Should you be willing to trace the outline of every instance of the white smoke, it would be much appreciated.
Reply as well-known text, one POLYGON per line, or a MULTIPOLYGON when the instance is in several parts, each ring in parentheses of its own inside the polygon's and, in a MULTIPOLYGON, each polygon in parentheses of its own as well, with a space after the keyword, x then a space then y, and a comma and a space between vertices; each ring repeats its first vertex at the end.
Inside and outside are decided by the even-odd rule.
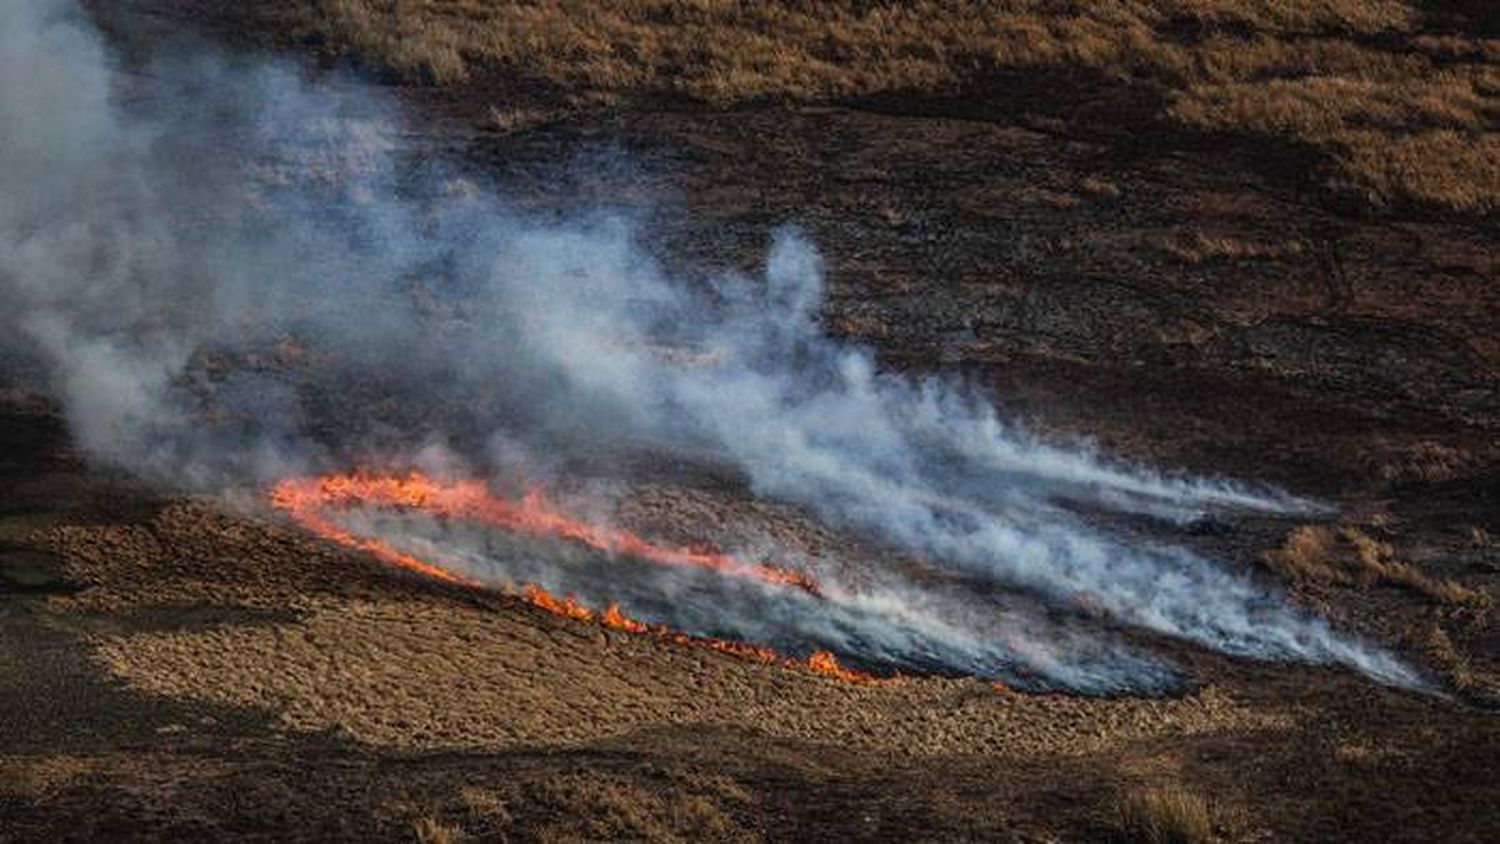
MULTIPOLYGON (((988 398, 945 381, 881 372, 869 350, 828 340, 820 329, 822 262, 804 237, 786 230, 773 243, 763 277, 669 278, 649 256, 628 220, 604 214, 564 222, 529 219, 493 197, 440 190, 447 173, 399 168, 389 105, 336 81, 313 88, 289 70, 216 58, 206 51, 127 72, 115 67, 73 0, 9 0, 0 6, 0 288, 7 298, 0 324, 27 353, 41 356, 81 447, 94 457, 176 485, 223 489, 346 460, 354 443, 448 439, 491 443, 491 454, 639 446, 710 456, 741 468, 756 494, 792 502, 930 563, 1132 625, 1247 657, 1350 665, 1388 683, 1419 683, 1398 661, 1287 605, 1280 594, 1189 551, 1119 538, 1085 522, 1078 507, 1189 520, 1206 511, 1311 509, 1287 495, 1111 464, 1088 449, 1048 445, 998 419, 988 398), (317 362, 290 375, 251 359, 293 341, 317 362)), ((675 622, 761 637, 802 636, 887 654, 896 663, 924 649, 962 650, 977 669, 1017 665, 1065 686, 1095 691, 1159 687, 1168 670, 1103 636, 1033 618, 996 628, 969 606, 904 585, 849 596, 858 623, 751 602, 729 613, 711 602, 679 605, 675 622)))
MULTIPOLYGON (((1025 604, 975 600, 955 589, 921 588, 892 577, 848 591, 829 581, 821 594, 708 572, 666 567, 610 555, 564 542, 540 543, 422 515, 356 510, 335 517, 343 528, 359 536, 377 536, 410 554, 487 585, 514 591, 532 583, 555 595, 570 595, 594 609, 615 605, 631 618, 697 636, 744 641, 769 646, 783 653, 804 656, 816 649, 852 655, 857 664, 882 671, 968 675, 1000 679, 1015 688, 1039 690, 1061 688, 1100 693, 1125 691, 1163 693, 1180 687, 1183 677, 1170 667, 1057 620, 1043 617, 1025 604)), ((810 560, 797 560, 799 569, 818 569, 810 560)))
POLYGON ((1131 547, 1094 530, 1055 502, 1066 498, 1122 509, 1145 503, 1183 509, 1215 505, 1272 510, 1300 506, 1284 496, 1258 496, 1226 484, 1175 480, 1100 466, 1087 455, 1041 446, 1001 426, 989 405, 937 379, 921 381, 879 372, 868 350, 835 343, 821 334, 815 315, 822 275, 815 255, 801 237, 784 233, 771 248, 765 296, 744 279, 722 281, 719 294, 732 305, 711 321, 700 306, 672 299, 670 282, 652 274, 619 273, 617 242, 594 252, 580 245, 544 247, 547 261, 527 260, 527 268, 549 267, 550 308, 533 345, 571 378, 634 409, 665 437, 707 443, 745 469, 757 494, 802 503, 834 523, 850 525, 931 560, 1042 593, 1052 600, 1099 608, 1121 621, 1242 656, 1349 664, 1389 682, 1414 683, 1409 671, 1390 657, 1334 634, 1324 622, 1292 609, 1264 587, 1183 549, 1131 547), (637 351, 652 339, 637 321, 619 319, 624 298, 670 303, 717 350, 711 365, 675 367, 637 351), (585 280, 576 286, 562 283, 564 276, 585 280))

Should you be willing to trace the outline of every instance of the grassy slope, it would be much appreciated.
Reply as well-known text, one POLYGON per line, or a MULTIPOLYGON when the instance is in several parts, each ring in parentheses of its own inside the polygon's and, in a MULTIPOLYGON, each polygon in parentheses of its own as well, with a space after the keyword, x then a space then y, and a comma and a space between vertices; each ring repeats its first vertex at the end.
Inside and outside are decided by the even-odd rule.
POLYGON ((830 0, 745 4, 706 0, 536 4, 493 0, 291 0, 283 5, 304 33, 339 51, 391 69, 409 81, 456 86, 497 73, 551 83, 576 106, 641 95, 670 95, 718 105, 768 99, 815 102, 893 93, 985 97, 997 74, 1012 70, 1084 72, 1118 90, 1151 97, 1153 122, 1182 132, 1254 136, 1313 151, 1326 188, 1366 206, 1485 213, 1500 205, 1500 44, 1478 3, 1383 0, 1104 0, 1100 2, 923 0, 903 4, 830 0))
MULTIPOLYGON (((6 747, 0 748, 0 826, 20 838, 410 837, 724 839, 1098 837, 1197 828, 1206 794, 1215 832, 1227 838, 1484 840, 1494 825, 1495 722, 1491 715, 1432 698, 1408 698, 1342 674, 1203 660, 1215 695, 1162 703, 1020 699, 924 687, 889 695, 894 706, 828 704, 842 689, 793 675, 750 684, 747 667, 607 640, 513 610, 475 607, 301 540, 178 506, 162 517, 116 513, 129 496, 92 494, 24 465, 0 528, 27 525, 50 508, 101 498, 109 513, 66 516, 74 544, 46 548, 86 587, 78 595, 41 595, 45 610, 2 613, 6 747), (1010 753, 976 742, 954 756, 898 745, 900 735, 926 736, 924 715, 952 730, 966 724, 1010 753), (601 718, 639 715, 602 692, 618 682, 643 688, 657 709, 617 737, 575 735, 601 718), (1254 717, 1197 732, 1198 709, 1224 698, 1254 717), (534 629, 545 631, 544 661, 509 669, 534 629), (447 749, 425 732, 434 723, 470 737, 470 745, 447 749), (479 663, 475 689, 458 694, 449 668, 479 663), (117 539, 142 534, 167 544, 158 560, 117 539), (827 722, 872 736, 857 748, 825 732, 827 722), (1068 740, 1096 733, 1106 748, 1078 754, 1068 740), (527 743, 492 740, 518 723, 530 724, 527 743), (728 703, 705 720, 680 701, 728 703), (737 679, 772 696, 732 694, 737 679), (52 642, 74 628, 89 644, 52 642), (80 664, 65 671, 47 661, 65 656, 80 664), (177 682, 179 695, 146 693, 177 682), (424 717, 394 712, 403 701, 424 717)), ((921 51, 930 38, 976 38, 978 11, 886 17, 830 3, 698 7, 699 24, 639 3, 549 8, 454 2, 386 4, 279 0, 232 14, 288 16, 323 44, 452 88, 467 102, 503 101, 491 80, 541 80, 563 110, 670 95, 722 107, 749 100, 826 101, 905 93, 904 108, 947 94, 964 103, 1007 96, 1005 88, 1078 73, 1111 97, 1149 104, 1150 129, 1195 133, 1189 98, 1196 85, 1207 112, 1228 107, 1202 86, 1252 80, 1237 92, 1272 110, 1300 102, 1303 122, 1319 131, 1365 131, 1372 156, 1396 157, 1402 138, 1418 145, 1414 168, 1458 168, 1452 196, 1484 187, 1487 124, 1455 133, 1470 163, 1422 154, 1422 111, 1392 111, 1375 127, 1356 108, 1410 109, 1446 44, 1471 56, 1452 65, 1460 73, 1493 73, 1494 42, 1398 3, 1175 3, 1193 13, 1174 19, 1151 4, 1014 4, 1014 57, 921 51), (510 59, 477 46, 509 15, 520 51, 510 59), (451 77, 419 56, 456 32, 451 77), (1372 104, 1361 105, 1329 79, 1362 83, 1372 104), (1126 14, 1143 23, 1148 43, 1132 42, 1126 14), (850 44, 818 37, 850 21, 850 44), (665 58, 628 52, 652 38, 665 58), (1174 71, 1169 54, 1196 57, 1174 71), (1258 84, 1276 73, 1291 87, 1258 84), (1305 87, 1324 99, 1287 97, 1305 87)), ((1315 261, 1306 221, 1227 176, 1200 191, 1225 190, 1164 219, 1203 222, 1210 233, 1168 243, 1171 259, 1128 277, 1128 259, 1147 252, 1125 236, 1159 223, 1142 209, 1181 206, 1201 176, 1174 160, 1143 176, 1128 172, 1083 186, 1081 198, 1039 194, 1058 208, 1022 208, 1026 230, 1091 236, 1076 251, 1137 285, 1156 277, 1222 300, 1232 281, 1272 314, 1315 261), (1181 192, 1158 192, 1167 169, 1187 180, 1181 192)), ((1433 666, 1460 691, 1492 666, 1493 629, 1433 586, 1492 583, 1495 529, 1475 531, 1465 552, 1396 522, 1403 559, 1437 579, 1423 582, 1352 528, 1300 529, 1269 557, 1307 601, 1389 615, 1391 629, 1433 630, 1433 666)), ((1377 236, 1351 221, 1344 253, 1359 297, 1307 320, 1335 321, 1350 313, 1383 326, 1486 309, 1463 269, 1436 268, 1393 247, 1421 227, 1423 249, 1457 267, 1461 255, 1427 223, 1377 236)), ((979 157, 974 139, 932 140, 938 121, 882 120, 863 111, 849 116, 890 159, 920 150, 973 163, 923 193, 900 181, 869 199, 892 202, 889 239, 923 229, 923 213, 964 203, 971 181, 992 192, 1037 176, 1030 158, 1001 174, 1010 146, 979 157)), ((1216 128, 1319 153, 1320 172, 1354 199, 1462 213, 1468 205, 1361 182, 1348 148, 1284 117, 1216 128)), ((764 210, 763 172, 826 124, 788 129, 778 147, 764 142, 789 109, 749 125, 761 135, 710 160, 699 184, 724 185, 726 161, 750 173, 713 196, 764 210), (743 161, 752 146, 771 146, 765 160, 743 161)), ((1441 478, 1476 519, 1489 517, 1469 464, 1442 451, 1390 473, 1441 478)), ((1251 554, 1281 540, 1274 527, 1224 539, 1251 554)), ((841 135, 806 167, 860 159, 841 135)), ((26 461, 65 446, 0 435, 26 461)), ((1058 178, 1093 172, 1101 156, 1086 149, 1058 178)), ((942 300, 918 285, 911 297, 925 312, 942 300)), ((843 219, 841 201, 820 185, 818 199, 843 219)), ((541 132, 534 142, 550 160, 557 137, 541 132)), ((921 285, 921 271, 896 267, 898 282, 921 285)), ((1045 136, 1033 152, 1072 155, 1045 136)), ((917 157, 912 169, 929 178, 937 160, 917 157)), ((984 287, 975 301, 1002 302, 1004 290, 984 287)), ((498 121, 526 119, 505 99, 498 121)), ((1428 437, 1420 419, 1401 411, 1401 423, 1428 437)), ((985 218, 974 224, 1003 229, 1013 217, 985 218)), ((1187 401, 1194 391, 1173 381, 1169 394, 1187 401)), ((1441 500, 1443 530, 1460 519, 1441 500)), ((1069 263, 1054 276, 1089 276, 1069 263)))

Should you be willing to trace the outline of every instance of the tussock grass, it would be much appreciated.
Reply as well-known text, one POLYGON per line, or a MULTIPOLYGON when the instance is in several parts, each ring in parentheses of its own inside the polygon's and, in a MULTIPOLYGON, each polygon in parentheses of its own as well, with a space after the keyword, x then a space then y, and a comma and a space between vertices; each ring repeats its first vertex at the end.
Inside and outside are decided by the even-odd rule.
POLYGON ((1175 786, 1128 792, 1120 799, 1115 808, 1115 826, 1118 840, 1135 844, 1199 844, 1212 839, 1212 815, 1209 804, 1204 798, 1180 787, 1175 786))
POLYGON ((412 822, 412 832, 415 839, 420 844, 456 844, 465 838, 463 832, 457 827, 442 822, 431 816, 423 816, 412 822))
POLYGON ((653 790, 617 778, 581 773, 555 776, 530 791, 530 801, 537 820, 536 836, 542 840, 565 841, 616 841, 621 840, 675 842, 698 841, 751 841, 756 837, 739 825, 723 806, 748 797, 734 783, 717 777, 702 777, 698 781, 663 790, 653 790))
POLYGON ((1488 594, 1452 581, 1434 579, 1398 559, 1391 545, 1374 539, 1356 528, 1347 526, 1337 529, 1322 525, 1307 525, 1292 531, 1281 548, 1265 553, 1263 560, 1268 567, 1290 581, 1355 586, 1386 584, 1400 587, 1424 596, 1437 603, 1481 609, 1490 605, 1488 594))
POLYGON ((916 0, 901 3, 860 0, 814 0, 741 3, 724 0, 568 0, 544 4, 501 0, 300 0, 306 29, 337 49, 350 51, 419 83, 457 84, 489 69, 546 81, 567 91, 606 96, 675 94, 718 105, 759 100, 821 101, 882 93, 983 93, 983 79, 996 70, 1087 71, 1110 84, 1154 91, 1161 103, 1159 117, 1188 131, 1269 138, 1313 148, 1328 164, 1327 186, 1373 207, 1405 205, 1479 213, 1500 208, 1500 41, 1487 32, 1488 11, 1475 6, 1377 0, 1099 0, 1087 4, 1052 0, 916 0))

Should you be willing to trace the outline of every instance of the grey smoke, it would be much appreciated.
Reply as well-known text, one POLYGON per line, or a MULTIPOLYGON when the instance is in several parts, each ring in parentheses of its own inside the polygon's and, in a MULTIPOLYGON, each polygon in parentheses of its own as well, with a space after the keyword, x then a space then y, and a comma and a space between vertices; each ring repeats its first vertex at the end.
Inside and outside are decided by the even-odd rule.
MULTIPOLYGON (((338 517, 343 526, 357 535, 380 536, 405 551, 497 588, 510 589, 533 583, 556 595, 572 595, 594 609, 616 604, 628 617, 694 635, 738 640, 770 646, 783 653, 802 656, 819 649, 854 655, 858 664, 883 671, 971 675, 999 679, 1016 688, 1039 690, 1061 688, 1098 692, 1122 691, 1169 692, 1182 684, 1180 673, 1118 644, 1043 617, 1024 604, 976 600, 957 589, 921 587, 891 577, 847 591, 832 583, 825 599, 798 590, 704 572, 684 571, 605 555, 560 542, 539 552, 535 542, 520 542, 484 529, 438 522, 428 517, 356 510, 338 517)), ((811 561, 799 560, 799 567, 817 569, 811 561)), ((778 561, 791 562, 783 552, 778 561)))
MULTIPOLYGON (((936 566, 1239 656, 1349 665, 1390 684, 1420 685, 1407 667, 1289 604, 1272 589, 1188 550, 1118 537, 1085 521, 1078 507, 1189 520, 1206 511, 1293 511, 1314 506, 1286 495, 1113 463, 1085 448, 1047 444, 999 419, 988 397, 948 382, 881 372, 869 350, 828 340, 820 328, 822 266, 814 247, 793 229, 776 236, 763 275, 679 279, 662 272, 629 219, 603 213, 562 221, 531 218, 435 167, 414 174, 397 167, 398 118, 389 104, 337 79, 313 86, 288 69, 195 51, 141 68, 118 68, 72 0, 12 0, 0 5, 0 288, 9 343, 44 361, 49 388, 65 408, 79 446, 94 458, 182 488, 229 489, 343 463, 350 443, 403 435, 464 441, 467 458, 480 464, 578 447, 640 446, 709 456, 742 469, 757 495, 789 501, 936 566), (296 378, 253 362, 291 340, 318 362, 296 378), (339 442, 317 430, 319 421, 337 415, 360 436, 339 442)), ((763 609, 680 620, 757 636, 800 635, 849 643, 852 634, 896 654, 932 647, 960 650, 997 672, 1012 664, 1083 691, 1157 687, 1170 670, 1102 635, 1028 616, 1000 628, 969 606, 894 580, 876 590, 847 596, 859 624, 763 609)))

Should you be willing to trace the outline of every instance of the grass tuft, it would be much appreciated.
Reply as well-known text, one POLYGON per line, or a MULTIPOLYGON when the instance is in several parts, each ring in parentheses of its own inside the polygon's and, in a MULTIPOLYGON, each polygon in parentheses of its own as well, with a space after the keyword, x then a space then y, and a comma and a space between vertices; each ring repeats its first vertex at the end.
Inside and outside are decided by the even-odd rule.
POLYGON ((1452 581, 1432 578, 1397 558, 1392 545, 1374 539, 1355 527, 1347 526, 1337 529, 1323 525, 1306 525, 1293 531, 1281 547, 1263 555, 1263 563, 1289 581, 1354 586, 1381 584, 1397 586, 1426 597, 1436 603, 1482 610, 1490 605, 1489 594, 1452 581))
POLYGON ((413 821, 412 826, 413 835, 419 844, 456 844, 465 838, 461 829, 455 826, 444 823, 431 816, 424 816, 413 821))
POLYGON ((1202 797, 1177 786, 1134 791, 1126 794, 1117 802, 1115 824, 1119 840, 1133 844, 1198 844, 1212 840, 1212 814, 1208 802, 1202 797))

